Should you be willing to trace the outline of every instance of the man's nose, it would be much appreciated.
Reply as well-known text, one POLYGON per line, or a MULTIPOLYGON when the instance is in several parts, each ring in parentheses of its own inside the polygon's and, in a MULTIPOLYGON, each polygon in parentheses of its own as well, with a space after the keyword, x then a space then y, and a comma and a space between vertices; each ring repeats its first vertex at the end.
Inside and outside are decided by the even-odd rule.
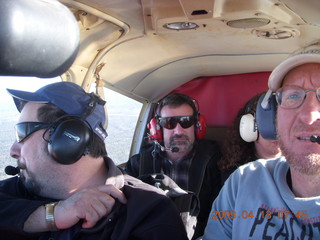
POLYGON ((174 129, 174 133, 179 134, 183 132, 184 131, 180 124, 178 122, 177 125, 174 129))
POLYGON ((10 156, 13 158, 18 159, 20 158, 21 144, 19 143, 15 140, 10 149, 10 156))

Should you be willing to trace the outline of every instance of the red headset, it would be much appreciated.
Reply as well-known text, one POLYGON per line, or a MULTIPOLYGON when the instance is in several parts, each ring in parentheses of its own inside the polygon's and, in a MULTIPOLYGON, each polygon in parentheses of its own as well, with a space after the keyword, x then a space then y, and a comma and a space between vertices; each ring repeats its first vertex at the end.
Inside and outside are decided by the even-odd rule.
MULTIPOLYGON (((161 107, 161 102, 159 102, 155 112, 156 112, 155 117, 153 117, 147 125, 147 127, 149 130, 149 140, 154 141, 162 142, 163 140, 163 136, 161 127, 158 122, 158 117, 160 114, 156 113, 160 110, 159 107, 161 107)), ((194 102, 196 102, 197 103, 195 99, 192 99, 186 95, 180 94, 181 95, 185 97, 183 98, 190 98, 194 106, 190 106, 196 111, 197 120, 195 126, 195 134, 197 139, 202 139, 205 137, 206 131, 206 122, 204 116, 200 114, 195 106, 194 102)), ((186 103, 190 105, 190 104, 186 102, 186 103)), ((177 94, 179 93, 174 93, 177 94)))

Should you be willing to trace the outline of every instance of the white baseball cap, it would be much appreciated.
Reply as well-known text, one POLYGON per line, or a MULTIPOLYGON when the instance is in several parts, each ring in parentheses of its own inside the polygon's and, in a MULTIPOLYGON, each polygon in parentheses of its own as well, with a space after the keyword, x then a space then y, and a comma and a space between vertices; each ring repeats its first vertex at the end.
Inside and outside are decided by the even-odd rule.
POLYGON ((282 84, 282 82, 285 76, 289 71, 298 66, 302 65, 306 63, 319 63, 320 65, 320 40, 316 40, 318 41, 312 43, 305 47, 296 51, 288 58, 279 64, 272 72, 269 77, 268 82, 268 88, 274 92, 280 88, 282 84))

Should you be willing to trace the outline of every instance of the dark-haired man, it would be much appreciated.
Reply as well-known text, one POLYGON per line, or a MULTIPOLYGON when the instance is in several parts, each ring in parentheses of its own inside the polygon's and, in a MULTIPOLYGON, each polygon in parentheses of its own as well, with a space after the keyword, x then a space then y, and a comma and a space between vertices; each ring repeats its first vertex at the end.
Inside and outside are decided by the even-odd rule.
POLYGON ((124 240, 131 239, 187 239, 186 234, 181 220, 176 209, 168 198, 160 191, 122 172, 107 155, 104 142, 107 135, 104 128, 105 118, 104 101, 92 94, 88 94, 78 85, 68 82, 60 82, 47 85, 35 92, 27 92, 9 89, 8 92, 12 95, 16 105, 21 114, 16 129, 17 139, 12 146, 10 152, 11 156, 17 160, 20 170, 19 177, 10 178, 0 182, 0 200, 1 204, 0 215, 0 233, 3 239, 110 239, 124 240))
MULTIPOLYGON (((219 148, 215 142, 202 139, 204 137, 205 123, 197 108, 195 100, 185 94, 177 93, 173 93, 161 100, 156 111, 155 121, 157 125, 155 131, 158 136, 150 136, 157 139, 153 144, 130 158, 124 169, 131 175, 135 177, 139 177, 147 182, 146 175, 149 174, 161 173, 173 180, 180 188, 194 194, 199 199, 200 205, 200 211, 196 211, 192 206, 188 207, 185 211, 189 211, 191 215, 189 220, 185 219, 184 221, 190 240, 202 235, 211 207, 213 201, 218 194, 221 187, 220 173, 217 166, 217 163, 221 156, 219 148), (195 216, 197 221, 192 220, 195 216)), ((180 208, 181 204, 181 200, 179 200, 178 207, 180 208)), ((180 209, 181 213, 185 209, 180 209)))

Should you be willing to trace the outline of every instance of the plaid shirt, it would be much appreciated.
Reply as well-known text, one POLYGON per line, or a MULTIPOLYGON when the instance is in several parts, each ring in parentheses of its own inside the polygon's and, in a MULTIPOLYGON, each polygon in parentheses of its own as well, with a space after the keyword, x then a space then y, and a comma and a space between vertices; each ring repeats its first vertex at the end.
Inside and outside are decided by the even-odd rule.
POLYGON ((160 154, 162 155, 162 162, 161 164, 163 173, 170 177, 173 180, 178 184, 178 186, 185 190, 188 190, 189 178, 189 169, 193 158, 194 158, 195 154, 194 147, 193 150, 187 155, 173 162, 167 158, 164 154, 160 154))

